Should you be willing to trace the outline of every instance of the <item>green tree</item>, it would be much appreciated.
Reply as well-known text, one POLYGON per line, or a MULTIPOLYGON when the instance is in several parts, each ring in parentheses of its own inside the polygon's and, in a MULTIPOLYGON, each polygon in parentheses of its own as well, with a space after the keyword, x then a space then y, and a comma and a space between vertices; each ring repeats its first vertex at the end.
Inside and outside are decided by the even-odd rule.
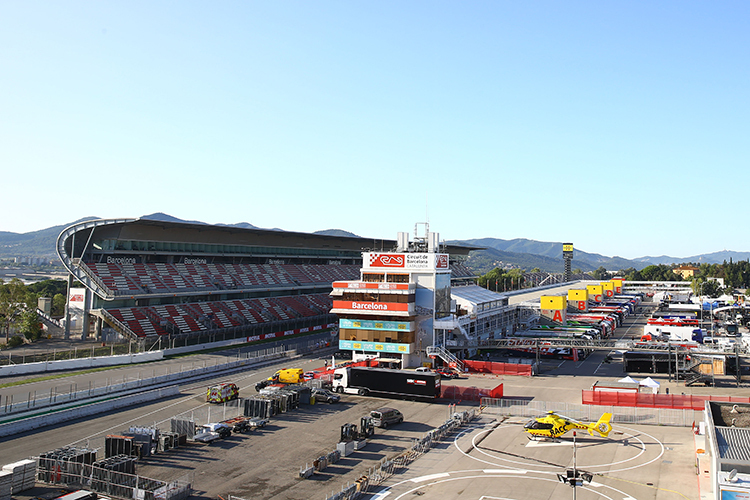
POLYGON ((60 316, 64 315, 66 302, 65 295, 61 293, 58 293, 53 296, 52 301, 51 316, 60 316))
POLYGON ((37 314, 35 310, 25 310, 20 317, 20 332, 28 339, 32 341, 38 340, 41 335, 42 329, 37 314))
POLYGON ((599 280, 605 280, 609 278, 609 274, 607 270, 607 269, 602 266, 600 266, 600 267, 591 273, 591 275, 594 279, 599 280))
POLYGON ((15 278, 5 285, 0 279, 0 318, 2 318, 2 325, 5 330, 6 344, 8 344, 9 340, 10 327, 18 320, 20 315, 26 308, 26 288, 19 279, 15 278))

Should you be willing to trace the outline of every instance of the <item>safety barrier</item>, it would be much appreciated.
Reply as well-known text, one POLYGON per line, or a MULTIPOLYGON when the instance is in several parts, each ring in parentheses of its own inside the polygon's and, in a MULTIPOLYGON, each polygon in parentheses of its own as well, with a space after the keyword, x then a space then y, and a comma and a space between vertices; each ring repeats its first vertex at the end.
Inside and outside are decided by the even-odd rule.
POLYGON ((636 424, 678 426, 684 427, 691 426, 696 422, 702 420, 702 411, 690 409, 680 409, 641 407, 595 406, 595 405, 509 399, 482 398, 480 406, 484 413, 496 414, 505 416, 538 417, 550 411, 557 412, 574 419, 590 422, 596 422, 603 412, 613 413, 612 422, 626 424, 636 424))
POLYGON ((463 360, 463 362, 470 372, 479 373, 487 373, 499 375, 533 376, 535 373, 535 365, 529 364, 519 364, 472 360, 463 360))
POLYGON ((131 395, 88 404, 83 403, 78 406, 54 412, 21 419, 0 425, 0 437, 13 435, 75 419, 94 415, 144 402, 149 402, 179 394, 179 386, 173 385, 171 386, 131 395))
POLYGON ((687 409, 703 412, 705 401, 719 401, 733 403, 750 403, 750 397, 726 396, 700 395, 657 394, 639 393, 628 393, 627 392, 582 390, 582 404, 593 405, 601 405, 623 407, 631 407, 677 409, 687 409))
MULTIPOLYGON (((4 366, 0 366, 0 376, 22 375, 55 371, 93 368, 95 367, 110 366, 143 363, 163 359, 163 352, 147 352, 149 353, 127 354, 108 356, 92 357, 34 362, 28 362, 20 364, 9 364, 4 366)), ((83 354, 88 351, 82 350, 83 354)))
POLYGON ((479 401, 483 398, 503 398, 503 384, 500 384, 493 389, 473 387, 468 387, 449 385, 441 385, 441 394, 440 398, 443 399, 458 401, 479 401))
POLYGON ((26 401, 14 401, 14 395, 8 395, 3 399, 0 394, 0 416, 9 415, 61 404, 87 400, 170 383, 177 381, 183 382, 192 378, 197 378, 220 371, 229 370, 249 366, 266 361, 281 358, 286 355, 284 348, 280 347, 247 353, 242 358, 224 363, 217 363, 211 366, 204 363, 201 367, 182 370, 182 364, 180 370, 163 375, 147 378, 141 378, 125 381, 119 384, 110 384, 110 379, 101 378, 107 382, 105 386, 97 387, 90 385, 87 389, 79 390, 77 384, 70 384, 68 392, 60 392, 56 386, 43 395, 29 392, 26 401))

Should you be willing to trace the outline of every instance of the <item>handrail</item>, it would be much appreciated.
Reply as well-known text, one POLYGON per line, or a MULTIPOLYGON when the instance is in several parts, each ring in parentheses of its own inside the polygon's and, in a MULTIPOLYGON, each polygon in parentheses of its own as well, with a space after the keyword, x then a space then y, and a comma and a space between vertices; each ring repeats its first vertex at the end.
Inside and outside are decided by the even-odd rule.
POLYGON ((105 309, 97 309, 98 313, 109 323, 116 329, 121 329, 120 333, 129 336, 134 340, 138 340, 138 336, 125 324, 120 321, 116 318, 109 312, 105 309))

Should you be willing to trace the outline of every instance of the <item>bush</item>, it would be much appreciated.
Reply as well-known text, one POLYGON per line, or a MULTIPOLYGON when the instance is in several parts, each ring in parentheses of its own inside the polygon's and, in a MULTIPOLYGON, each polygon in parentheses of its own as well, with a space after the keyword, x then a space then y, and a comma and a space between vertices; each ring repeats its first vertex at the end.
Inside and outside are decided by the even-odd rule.
POLYGON ((15 335, 11 337, 10 338, 8 342, 8 347, 11 348, 17 347, 23 344, 24 342, 24 337, 22 336, 15 335))

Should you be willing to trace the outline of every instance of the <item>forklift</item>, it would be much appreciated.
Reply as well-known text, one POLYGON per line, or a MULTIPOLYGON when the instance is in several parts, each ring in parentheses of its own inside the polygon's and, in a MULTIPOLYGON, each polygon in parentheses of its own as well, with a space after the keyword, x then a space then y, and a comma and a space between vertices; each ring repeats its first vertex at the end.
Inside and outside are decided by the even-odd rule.
POLYGON ((374 426, 371 416, 361 417, 359 429, 356 424, 348 423, 341 426, 341 442, 357 441, 366 439, 372 437, 374 434, 374 426))

